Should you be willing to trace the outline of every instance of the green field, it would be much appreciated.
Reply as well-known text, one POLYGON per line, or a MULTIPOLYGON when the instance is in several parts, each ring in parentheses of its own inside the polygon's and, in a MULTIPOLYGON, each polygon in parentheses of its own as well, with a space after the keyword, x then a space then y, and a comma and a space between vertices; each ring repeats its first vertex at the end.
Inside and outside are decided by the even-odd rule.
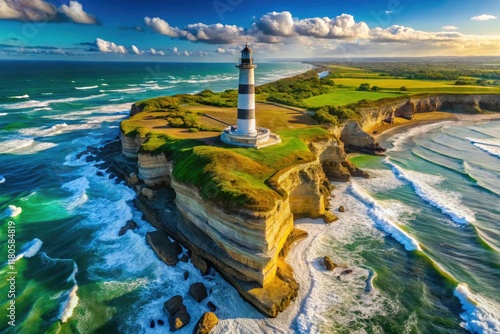
POLYGON ((344 89, 337 89, 335 92, 321 95, 306 99, 304 101, 308 107, 313 108, 329 105, 341 106, 357 102, 364 99, 372 101, 384 98, 396 97, 404 95, 404 94, 393 92, 383 92, 361 91, 352 90, 344 89))

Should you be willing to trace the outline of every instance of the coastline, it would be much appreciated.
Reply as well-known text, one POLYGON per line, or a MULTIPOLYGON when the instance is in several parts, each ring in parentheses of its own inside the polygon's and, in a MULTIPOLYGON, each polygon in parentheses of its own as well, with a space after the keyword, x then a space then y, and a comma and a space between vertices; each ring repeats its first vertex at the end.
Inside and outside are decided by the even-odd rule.
POLYGON ((500 120, 500 114, 496 113, 488 114, 460 114, 449 112, 432 111, 434 112, 430 112, 416 113, 414 119, 410 120, 396 116, 394 124, 384 123, 374 126, 366 131, 377 141, 380 142, 385 140, 391 136, 395 135, 412 128, 424 125, 448 121, 496 121, 500 120))

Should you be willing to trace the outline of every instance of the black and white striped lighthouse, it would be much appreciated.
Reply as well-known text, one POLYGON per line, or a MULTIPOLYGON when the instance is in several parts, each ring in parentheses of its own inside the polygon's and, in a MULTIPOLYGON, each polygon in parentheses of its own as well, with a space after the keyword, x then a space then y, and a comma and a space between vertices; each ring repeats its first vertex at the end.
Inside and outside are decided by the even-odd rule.
POLYGON ((270 129, 256 126, 255 103, 255 93, 254 70, 257 66, 253 64, 252 52, 247 45, 241 52, 241 57, 240 62, 237 66, 239 70, 238 104, 237 115, 237 122, 236 126, 232 125, 224 129, 220 137, 222 142, 226 144, 244 147, 254 148, 258 149, 264 147, 277 144, 281 142, 280 136, 271 132, 270 129))
POLYGON ((243 135, 250 136, 254 136, 257 134, 255 114, 255 93, 254 70, 257 66, 253 64, 252 52, 249 48, 247 44, 241 52, 240 64, 236 66, 239 68, 238 108, 237 123, 237 132, 243 135))

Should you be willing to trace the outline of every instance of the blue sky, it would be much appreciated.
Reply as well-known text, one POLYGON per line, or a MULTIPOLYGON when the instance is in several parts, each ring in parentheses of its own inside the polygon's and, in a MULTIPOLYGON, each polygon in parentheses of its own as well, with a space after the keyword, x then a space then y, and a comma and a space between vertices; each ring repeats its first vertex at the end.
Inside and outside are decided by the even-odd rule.
POLYGON ((444 1, 412 0, 323 0, 297 1, 273 0, 267 1, 245 0, 77 0, 0 0, 0 59, 38 59, 160 61, 232 61, 244 43, 249 43, 261 59, 387 56, 500 55, 500 0, 464 0, 444 1))

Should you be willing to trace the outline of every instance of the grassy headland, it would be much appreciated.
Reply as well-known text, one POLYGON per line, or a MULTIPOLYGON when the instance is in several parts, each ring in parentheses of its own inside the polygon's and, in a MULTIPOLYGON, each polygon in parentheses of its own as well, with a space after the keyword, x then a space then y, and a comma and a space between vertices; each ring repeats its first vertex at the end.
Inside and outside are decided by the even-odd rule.
POLYGON ((138 102, 134 105, 139 112, 122 122, 121 131, 126 136, 147 138, 140 151, 155 154, 164 154, 175 161, 173 175, 176 180, 198 187, 203 197, 228 210, 246 208, 256 211, 269 211, 279 197, 284 196, 272 180, 274 175, 287 167, 312 161, 317 158, 308 149, 308 142, 333 136, 319 124, 338 125, 350 119, 360 118, 359 110, 368 106, 374 106, 419 94, 454 93, 460 94, 483 93, 500 93, 498 82, 499 72, 487 72, 488 78, 479 77, 469 70, 469 77, 463 77, 456 71, 443 78, 444 74, 434 81, 429 78, 416 79, 413 72, 406 76, 398 71, 384 71, 380 68, 355 67, 323 64, 320 70, 311 70, 297 76, 283 79, 256 87, 256 109, 258 126, 267 127, 281 136, 282 144, 259 149, 236 148, 225 145, 219 140, 219 133, 229 124, 235 124, 236 118, 237 90, 228 90, 218 93, 208 90, 192 95, 185 94, 156 98, 138 102), (328 71, 327 75, 321 78, 317 74, 322 70, 328 71))

